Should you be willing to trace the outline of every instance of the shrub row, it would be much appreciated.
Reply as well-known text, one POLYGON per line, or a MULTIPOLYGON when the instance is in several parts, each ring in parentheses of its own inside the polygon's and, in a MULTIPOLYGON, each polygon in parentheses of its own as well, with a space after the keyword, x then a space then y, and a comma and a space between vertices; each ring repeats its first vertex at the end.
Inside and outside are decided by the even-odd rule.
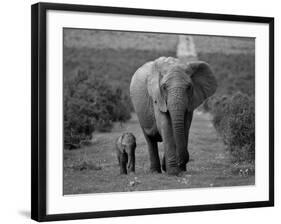
POLYGON ((117 121, 125 121, 130 118, 129 97, 125 95, 120 87, 113 87, 109 85, 103 77, 94 75, 87 71, 79 71, 77 75, 71 79, 65 81, 64 86, 64 144, 65 148, 70 149, 80 147, 81 143, 90 139, 94 131, 110 131, 112 127, 112 122, 117 121))
POLYGON ((225 95, 220 97, 214 97, 208 101, 207 105, 208 105, 210 111, 213 115, 213 124, 215 128, 230 151, 235 161, 254 161, 255 157, 255 102, 253 97, 250 97, 246 94, 238 92, 230 96, 225 95))
POLYGON ((207 62, 211 65, 218 82, 218 88, 216 92, 216 95, 210 98, 202 105, 202 109, 210 112, 213 116, 213 123, 215 128, 230 151, 235 161, 254 161, 255 157, 255 110, 254 103, 255 81, 255 58, 254 54, 234 54, 212 53, 199 53, 199 58, 207 62))

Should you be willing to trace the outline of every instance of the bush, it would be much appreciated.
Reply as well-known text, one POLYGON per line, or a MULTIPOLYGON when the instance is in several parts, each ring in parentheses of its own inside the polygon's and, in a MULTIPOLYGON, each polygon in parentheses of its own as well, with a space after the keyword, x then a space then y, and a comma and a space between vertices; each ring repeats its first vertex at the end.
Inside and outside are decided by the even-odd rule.
POLYGON ((254 54, 234 54, 212 53, 199 53, 199 58, 204 61, 208 62, 210 64, 218 82, 218 88, 215 95, 207 99, 199 109, 209 112, 213 115, 213 123, 218 133, 231 152, 235 161, 253 161, 255 156, 255 109, 254 104, 255 82, 255 58, 254 54))
POLYGON ((255 103, 253 98, 245 94, 239 92, 231 96, 224 96, 215 98, 211 100, 208 105, 212 108, 211 112, 213 115, 213 122, 214 126, 221 137, 230 150, 233 157, 236 161, 253 161, 255 157, 255 103))
POLYGON ((121 88, 113 88, 108 84, 106 82, 104 78, 97 76, 85 71, 79 71, 77 75, 72 80, 65 81, 64 88, 64 146, 69 149, 80 147, 81 143, 90 139, 94 131, 110 131, 112 127, 112 123, 115 121, 127 121, 130 117, 130 110, 127 103, 128 97, 123 94, 121 88))

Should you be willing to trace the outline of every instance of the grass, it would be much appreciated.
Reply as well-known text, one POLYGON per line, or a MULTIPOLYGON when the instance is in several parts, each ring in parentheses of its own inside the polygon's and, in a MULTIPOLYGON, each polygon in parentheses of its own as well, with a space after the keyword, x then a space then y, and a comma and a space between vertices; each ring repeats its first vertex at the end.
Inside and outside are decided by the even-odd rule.
MULTIPOLYGON (((254 165, 245 163, 241 164, 231 162, 231 156, 217 135, 212 125, 210 115, 197 112, 194 117, 190 132, 189 150, 191 159, 187 166, 187 171, 180 177, 169 176, 164 173, 160 174, 152 174, 148 172, 149 164, 147 148, 146 143, 135 114, 133 114, 132 119, 121 126, 120 123, 115 123, 111 133, 96 133, 93 141, 93 145, 76 150, 68 151, 64 151, 64 194, 100 193, 111 192, 138 191, 176 189, 193 188, 231 186, 252 185, 255 183, 254 170, 254 165), (137 140, 136 157, 136 174, 120 175, 116 155, 114 149, 114 143, 119 134, 126 131, 130 131, 135 135, 137 140), (82 163, 84 169, 79 169, 82 163)), ((159 147, 161 158, 163 153, 163 147, 161 143, 159 147)))

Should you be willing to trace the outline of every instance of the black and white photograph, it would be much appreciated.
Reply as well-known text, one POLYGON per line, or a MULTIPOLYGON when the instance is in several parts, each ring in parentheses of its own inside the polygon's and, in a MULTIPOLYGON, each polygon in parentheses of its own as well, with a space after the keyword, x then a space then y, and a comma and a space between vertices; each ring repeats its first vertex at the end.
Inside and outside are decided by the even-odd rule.
POLYGON ((32 6, 32 79, 31 86, 32 118, 31 197, 31 218, 38 221, 47 221, 159 214, 274 206, 274 18, 254 16, 130 8, 48 3, 39 3, 32 6))
POLYGON ((67 195, 160 190, 230 187, 255 185, 255 38, 249 37, 202 35, 183 33, 135 32, 131 31, 91 29, 64 27, 63 32, 63 194, 67 195))
POLYGON ((281 103, 281 67, 279 62, 281 54, 281 13, 276 0, 255 2, 242 0, 185 1, 135 0, 99 0, 27 1, 14 0, 3 2, 1 14, 1 103, 1 209, 0 223, 31 223, 48 222, 66 224, 73 223, 94 224, 149 224, 256 224, 279 223, 281 211, 281 198, 277 196, 281 185, 281 164, 278 160, 281 156, 281 103))

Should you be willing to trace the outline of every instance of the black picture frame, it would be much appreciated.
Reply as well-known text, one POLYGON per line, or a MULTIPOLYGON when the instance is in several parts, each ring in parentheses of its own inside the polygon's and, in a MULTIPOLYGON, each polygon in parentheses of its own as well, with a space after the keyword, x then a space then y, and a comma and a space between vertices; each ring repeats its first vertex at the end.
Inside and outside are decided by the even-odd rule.
POLYGON ((82 5, 66 4, 43 3, 32 4, 31 17, 31 39, 32 43, 31 48, 31 77, 31 93, 32 97, 31 114, 32 139, 31 168, 31 174, 32 178, 31 183, 31 218, 38 221, 71 220, 77 219, 94 218, 141 215, 185 212, 230 209, 262 207, 274 206, 274 18, 268 17, 263 17, 219 14, 201 13, 177 11, 171 11, 144 9, 129 8, 109 7, 82 5), (109 211, 61 214, 54 214, 50 215, 46 214, 46 127, 47 129, 46 111, 47 107, 46 102, 46 47, 46 14, 48 10, 57 10, 93 13, 104 13, 145 16, 185 18, 224 21, 263 23, 269 25, 269 123, 269 200, 264 201, 203 205, 170 207, 164 207, 144 209, 121 210, 109 211))

